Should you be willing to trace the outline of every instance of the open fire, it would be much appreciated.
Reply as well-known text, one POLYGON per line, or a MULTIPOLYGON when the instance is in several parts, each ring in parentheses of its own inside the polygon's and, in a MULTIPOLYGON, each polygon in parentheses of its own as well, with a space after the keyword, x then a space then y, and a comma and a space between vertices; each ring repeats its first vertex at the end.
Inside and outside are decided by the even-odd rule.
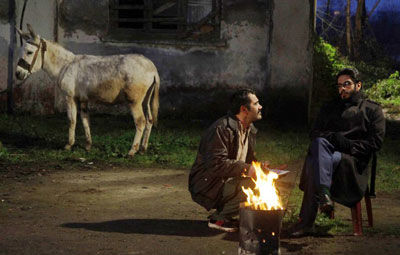
POLYGON ((241 187, 243 191, 247 196, 247 202, 241 203, 240 214, 240 227, 239 246, 238 255, 249 255, 280 254, 279 241, 279 237, 281 228, 281 224, 284 212, 280 198, 274 182, 280 177, 275 173, 271 171, 264 173, 259 162, 252 162, 256 170, 256 179, 252 179, 255 184, 254 189, 241 187))
POLYGON ((283 209, 281 204, 279 195, 277 190, 275 186, 275 180, 278 179, 278 174, 270 171, 266 173, 262 170, 260 161, 251 163, 256 170, 256 180, 253 179, 253 181, 256 185, 254 191, 250 188, 246 188, 242 187, 243 192, 247 195, 247 200, 246 207, 250 207, 254 210, 272 210, 283 209))

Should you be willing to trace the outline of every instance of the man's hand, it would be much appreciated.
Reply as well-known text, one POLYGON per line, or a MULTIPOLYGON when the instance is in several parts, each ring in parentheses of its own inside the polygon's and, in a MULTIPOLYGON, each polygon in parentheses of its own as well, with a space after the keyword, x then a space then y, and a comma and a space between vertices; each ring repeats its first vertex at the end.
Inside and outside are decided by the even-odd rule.
POLYGON ((283 170, 287 169, 288 165, 287 164, 283 164, 278 166, 271 166, 269 161, 265 161, 261 163, 261 167, 264 171, 270 169, 276 169, 283 170))
POLYGON ((248 176, 252 178, 255 178, 256 176, 256 170, 253 165, 250 165, 250 167, 248 171, 248 176))
POLYGON ((333 144, 336 150, 347 153, 350 153, 352 143, 350 139, 348 139, 341 134, 340 132, 335 132, 337 133, 332 134, 328 141, 332 143, 332 146, 333 144))
POLYGON ((268 169, 269 167, 270 169, 270 162, 268 161, 263 161, 265 162, 261 162, 261 167, 263 171, 264 169, 264 171, 268 169))
POLYGON ((287 164, 283 164, 275 167, 271 167, 272 169, 285 170, 289 167, 288 166, 287 164))

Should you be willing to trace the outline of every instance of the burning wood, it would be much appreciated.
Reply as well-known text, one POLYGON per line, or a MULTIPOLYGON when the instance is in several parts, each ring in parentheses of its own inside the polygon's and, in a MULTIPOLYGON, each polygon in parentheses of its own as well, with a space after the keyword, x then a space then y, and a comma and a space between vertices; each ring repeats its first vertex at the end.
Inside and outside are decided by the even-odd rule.
POLYGON ((247 202, 241 204, 240 213, 240 224, 239 255, 252 255, 275 254, 280 254, 279 241, 282 220, 284 212, 278 192, 275 186, 275 180, 278 179, 278 175, 271 171, 264 173, 259 162, 252 162, 256 170, 256 180, 253 179, 255 186, 254 190, 242 187, 243 192, 247 195, 247 202))
POLYGON ((278 175, 270 170, 267 174, 262 170, 260 162, 253 162, 252 164, 256 170, 256 180, 252 179, 256 185, 253 192, 252 188, 247 188, 242 187, 243 192, 247 195, 247 201, 246 205, 252 209, 257 210, 273 210, 282 209, 280 198, 277 190, 275 186, 275 180, 278 179, 278 175))

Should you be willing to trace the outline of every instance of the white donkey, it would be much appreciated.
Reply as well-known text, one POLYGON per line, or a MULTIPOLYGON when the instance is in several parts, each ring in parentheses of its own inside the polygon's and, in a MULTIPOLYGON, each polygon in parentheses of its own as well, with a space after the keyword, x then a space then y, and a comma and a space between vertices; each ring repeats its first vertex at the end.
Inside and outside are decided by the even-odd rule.
POLYGON ((77 113, 77 105, 80 105, 80 113, 86 137, 86 150, 90 150, 92 143, 89 125, 88 102, 93 101, 112 103, 118 98, 124 97, 130 103, 130 107, 136 128, 136 132, 133 143, 128 155, 132 156, 138 151, 146 151, 152 126, 157 123, 159 103, 159 93, 160 79, 155 65, 144 56, 135 54, 106 56, 76 55, 53 42, 39 38, 28 23, 28 32, 24 33, 17 28, 18 33, 24 40, 24 44, 21 50, 21 55, 16 68, 16 77, 20 80, 26 79, 30 74, 42 69, 57 80, 57 85, 64 94, 66 99, 69 122, 69 139, 65 149, 70 150, 75 142, 75 133, 77 113))

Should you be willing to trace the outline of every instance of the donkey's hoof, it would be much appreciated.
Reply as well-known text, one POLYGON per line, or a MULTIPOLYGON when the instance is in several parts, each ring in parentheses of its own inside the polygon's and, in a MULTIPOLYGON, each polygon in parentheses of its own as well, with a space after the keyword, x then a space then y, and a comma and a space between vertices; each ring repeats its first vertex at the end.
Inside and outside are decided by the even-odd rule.
POLYGON ((139 152, 139 154, 143 155, 146 151, 148 149, 144 147, 140 147, 139 152))
POLYGON ((91 144, 87 144, 85 147, 85 149, 88 153, 91 149, 91 144))
POLYGON ((129 158, 130 157, 133 157, 136 153, 136 151, 132 150, 131 149, 128 153, 129 158))
POLYGON ((65 145, 64 149, 70 151, 72 147, 73 146, 68 144, 66 145, 65 145))

